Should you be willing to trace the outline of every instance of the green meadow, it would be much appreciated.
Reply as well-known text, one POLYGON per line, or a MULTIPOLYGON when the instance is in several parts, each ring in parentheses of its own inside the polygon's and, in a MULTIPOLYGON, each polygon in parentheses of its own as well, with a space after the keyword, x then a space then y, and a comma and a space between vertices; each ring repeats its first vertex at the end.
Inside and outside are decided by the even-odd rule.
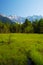
POLYGON ((0 34, 0 65, 43 65, 43 34, 26 34, 22 33, 24 34, 16 33, 14 34, 0 34))

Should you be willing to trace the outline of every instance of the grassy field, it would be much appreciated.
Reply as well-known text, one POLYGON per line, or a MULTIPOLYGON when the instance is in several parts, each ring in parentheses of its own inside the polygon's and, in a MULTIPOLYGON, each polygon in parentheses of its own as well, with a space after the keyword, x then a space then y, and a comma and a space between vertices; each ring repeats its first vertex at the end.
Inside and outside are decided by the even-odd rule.
POLYGON ((21 34, 17 33, 19 34, 15 33, 17 34, 0 34, 0 65, 43 65, 43 34, 21 34))

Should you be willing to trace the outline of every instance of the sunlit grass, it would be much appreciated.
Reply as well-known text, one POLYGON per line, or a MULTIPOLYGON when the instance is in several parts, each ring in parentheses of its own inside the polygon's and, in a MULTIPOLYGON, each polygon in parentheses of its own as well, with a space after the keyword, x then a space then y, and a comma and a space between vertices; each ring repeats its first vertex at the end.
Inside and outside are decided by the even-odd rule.
POLYGON ((43 65, 43 34, 17 34, 16 32, 15 34, 0 34, 0 65, 2 64, 3 65, 6 64, 6 65, 12 65, 13 62, 15 65, 27 65, 27 64, 30 65, 28 64, 28 58, 30 57, 34 63, 37 65, 43 65), (10 38, 10 41, 9 41, 9 38, 10 38), (10 42, 10 44, 7 43, 10 42), (3 64, 3 63, 5 63, 3 64))

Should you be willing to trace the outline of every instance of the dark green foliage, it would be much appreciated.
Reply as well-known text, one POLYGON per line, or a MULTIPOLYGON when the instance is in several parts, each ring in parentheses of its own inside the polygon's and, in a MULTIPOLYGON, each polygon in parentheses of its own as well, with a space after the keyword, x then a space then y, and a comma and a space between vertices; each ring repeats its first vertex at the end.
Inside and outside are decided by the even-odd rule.
POLYGON ((32 22, 33 29, 34 33, 38 33, 39 29, 38 31, 38 22, 40 21, 36 20, 32 22))
POLYGON ((5 22, 0 21, 0 33, 43 33, 43 19, 38 20, 40 21, 36 20, 32 22, 27 19, 26 19, 24 23, 22 24, 15 22, 17 23, 12 22, 12 23, 7 21, 5 22))
POLYGON ((0 21, 0 33, 9 33, 10 32, 9 27, 10 27, 10 23, 6 23, 8 22, 4 23, 0 21))
POLYGON ((27 18, 24 23, 22 25, 22 32, 27 33, 32 33, 33 31, 33 29, 31 21, 30 22, 27 18))
POLYGON ((43 33, 43 19, 40 19, 38 25, 39 33, 43 33))

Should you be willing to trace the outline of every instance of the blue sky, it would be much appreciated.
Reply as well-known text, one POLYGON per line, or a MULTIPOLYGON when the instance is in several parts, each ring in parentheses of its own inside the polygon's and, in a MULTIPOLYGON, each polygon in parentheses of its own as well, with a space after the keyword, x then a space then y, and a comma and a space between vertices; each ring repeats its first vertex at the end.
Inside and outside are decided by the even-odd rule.
POLYGON ((24 17, 28 16, 37 15, 43 15, 43 0, 0 0, 0 14, 11 15, 16 15, 24 17))

